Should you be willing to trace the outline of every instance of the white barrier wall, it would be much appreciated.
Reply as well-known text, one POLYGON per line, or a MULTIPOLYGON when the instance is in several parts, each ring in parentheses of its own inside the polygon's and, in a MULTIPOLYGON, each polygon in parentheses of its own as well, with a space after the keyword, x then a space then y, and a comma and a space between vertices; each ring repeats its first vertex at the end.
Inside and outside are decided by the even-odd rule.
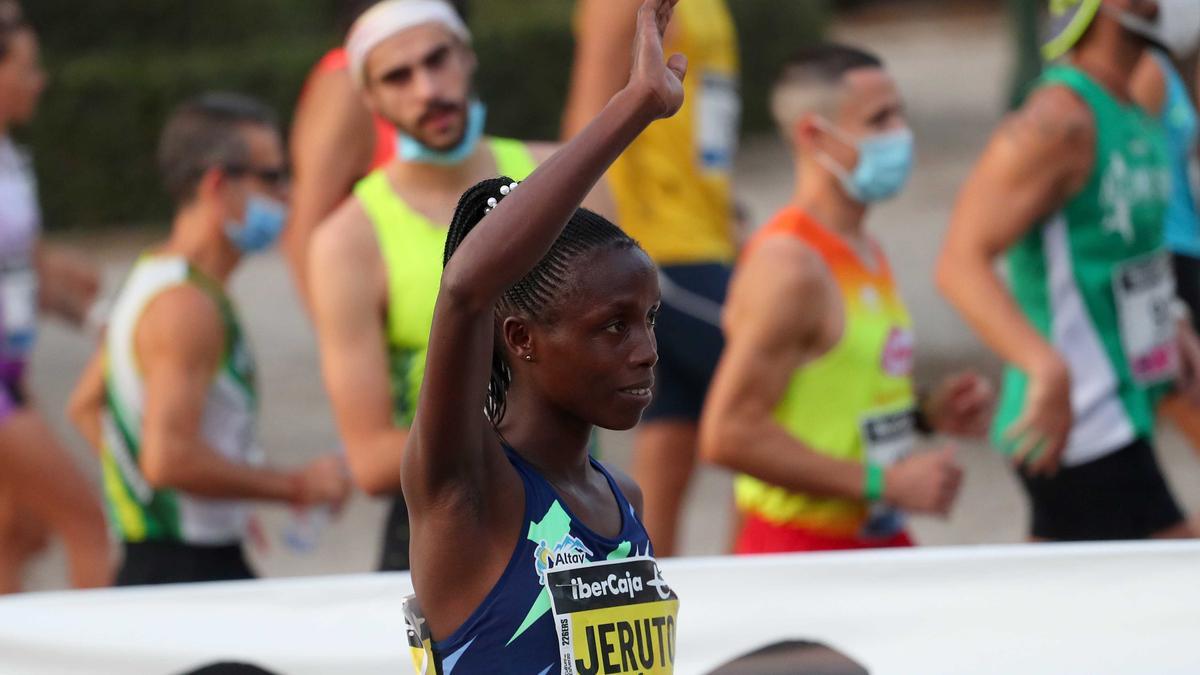
MULTIPOLYGON (((1200 672, 1200 542, 919 549, 909 551, 666 561, 663 573, 681 598, 676 674, 702 674, 738 655, 779 640, 808 639, 830 644, 865 666, 873 675, 998 674, 1194 674, 1200 672)), ((0 674, 170 674, 221 660, 245 661, 287 675, 408 673, 400 598, 411 591, 407 574, 389 574, 17 596, 0 601, 0 674)))

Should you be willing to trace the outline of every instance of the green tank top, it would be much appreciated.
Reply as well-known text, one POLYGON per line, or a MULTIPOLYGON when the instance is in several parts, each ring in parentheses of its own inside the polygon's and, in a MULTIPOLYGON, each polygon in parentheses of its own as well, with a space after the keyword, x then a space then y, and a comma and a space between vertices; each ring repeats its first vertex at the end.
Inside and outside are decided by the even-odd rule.
POLYGON ((196 545, 228 545, 242 541, 249 511, 243 501, 199 498, 177 490, 152 488, 139 470, 145 400, 143 376, 135 354, 134 341, 137 325, 146 307, 163 292, 182 285, 191 285, 207 294, 219 308, 225 333, 223 354, 218 369, 213 374, 201 417, 200 434, 208 445, 231 462, 260 465, 265 457, 256 442, 257 396, 254 360, 233 305, 220 284, 204 275, 179 256, 144 255, 135 265, 115 302, 105 337, 104 365, 106 404, 102 417, 102 466, 104 490, 111 518, 124 542, 178 542, 196 545))
MULTIPOLYGON (((1179 365, 1170 305, 1176 291, 1164 242, 1164 221, 1171 189, 1170 168, 1163 129, 1139 107, 1119 101, 1099 84, 1074 66, 1060 65, 1045 72, 1037 86, 1066 86, 1090 107, 1096 126, 1095 164, 1087 184, 1058 212, 1032 230, 1007 253, 1010 289, 1025 316, 1068 362, 1072 382, 1071 393, 1074 422, 1064 459, 1066 465, 1079 465, 1118 450, 1136 439, 1153 437, 1156 401, 1174 377, 1179 365)), ((997 446, 1011 452, 1013 443, 1003 436, 1023 412, 1028 386, 1028 376, 1011 366, 1006 371, 992 438, 997 446)))
MULTIPOLYGON (((391 189, 385 169, 377 169, 355 185, 354 193, 373 224, 388 276, 387 339, 395 424, 411 427, 424 370, 428 340, 443 267, 443 258, 448 227, 433 223, 412 209, 391 189)), ((522 142, 491 137, 488 141, 500 174, 519 180, 525 179, 538 166, 527 148, 522 142)))
MULTIPOLYGON (((875 268, 868 267, 849 245, 797 208, 785 208, 757 234, 750 247, 768 237, 787 236, 798 238, 822 257, 839 290, 845 319, 839 341, 823 355, 797 368, 774 412, 774 419, 796 438, 815 451, 842 460, 888 466, 912 450, 915 439, 913 419, 915 400, 912 379, 914 339, 909 315, 881 248, 874 246, 875 268)), ((790 526, 826 536, 869 539, 889 538, 903 531, 903 521, 899 512, 861 500, 829 498, 793 492, 742 474, 734 480, 739 508, 773 524, 790 526)))

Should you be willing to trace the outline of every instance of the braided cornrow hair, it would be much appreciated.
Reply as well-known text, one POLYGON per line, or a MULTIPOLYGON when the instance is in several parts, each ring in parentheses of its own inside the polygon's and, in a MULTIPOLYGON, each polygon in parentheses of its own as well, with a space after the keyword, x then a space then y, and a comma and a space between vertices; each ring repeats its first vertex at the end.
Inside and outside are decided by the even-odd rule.
MULTIPOLYGON (((629 249, 639 247, 638 243, 606 218, 585 208, 578 208, 551 248, 532 270, 507 290, 496 305, 497 317, 519 313, 540 321, 552 321, 557 297, 566 286, 572 272, 572 264, 585 254, 608 248, 629 249)), ((502 188, 514 183, 510 178, 502 177, 482 181, 466 191, 460 199, 448 232, 443 263, 447 263, 459 246, 481 220, 489 208, 488 199, 502 199, 502 188)), ((512 380, 512 374, 499 341, 493 353, 485 412, 492 424, 498 427, 506 412, 506 395, 512 380)))

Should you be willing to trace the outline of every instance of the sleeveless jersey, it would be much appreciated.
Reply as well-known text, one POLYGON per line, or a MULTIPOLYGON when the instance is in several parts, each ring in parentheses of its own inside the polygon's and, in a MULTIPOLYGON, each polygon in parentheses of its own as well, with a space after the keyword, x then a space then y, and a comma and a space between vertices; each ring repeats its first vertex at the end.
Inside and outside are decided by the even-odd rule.
POLYGON ((1186 85, 1168 56, 1156 51, 1155 56, 1165 77, 1167 94, 1160 120, 1167 133, 1169 158, 1171 164, 1172 190, 1165 226, 1167 245, 1172 251, 1194 257, 1200 257, 1200 207, 1197 202, 1200 192, 1200 160, 1197 155, 1200 132, 1200 118, 1186 85))
POLYGON ((139 468, 145 401, 143 377, 135 352, 136 327, 147 305, 163 292, 187 283, 203 291, 218 305, 225 329, 224 350, 218 370, 213 374, 201 420, 201 435, 206 443, 230 461, 257 465, 264 459, 256 441, 257 399, 254 362, 232 303, 219 284, 192 267, 185 258, 175 256, 145 255, 137 262, 113 306, 105 344, 106 409, 103 414, 102 472, 105 495, 112 519, 124 542, 158 541, 203 545, 228 545, 242 541, 248 509, 241 501, 201 498, 171 489, 156 490, 147 483, 139 468))
POLYGON ((29 159, 7 136, 0 135, 0 332, 0 379, 15 385, 19 383, 35 341, 38 311, 36 274, 34 264, 34 252, 40 229, 40 211, 37 200, 36 182, 29 159))
MULTIPOLYGON (((448 225, 433 223, 412 209, 391 189, 385 169, 378 169, 356 184, 354 194, 372 222, 387 271, 388 281, 387 334, 394 415, 397 424, 407 427, 411 425, 424 372, 428 339, 441 278, 448 225)), ((524 144, 512 140, 494 138, 487 140, 493 152, 499 173, 523 181, 536 167, 536 163, 524 144)))
POLYGON ((409 639, 418 673, 439 673, 443 675, 482 673, 529 675, 665 674, 673 672, 678 599, 660 574, 647 533, 614 479, 598 461, 591 460, 593 467, 605 476, 623 517, 620 535, 612 539, 593 532, 571 513, 550 484, 532 466, 508 447, 504 451, 521 478, 525 493, 526 535, 517 543, 502 577, 468 620, 448 638, 432 644, 411 598, 406 608, 409 639))
MULTIPOLYGON (((1120 102, 1080 69, 1066 65, 1053 67, 1042 76, 1039 86, 1066 86, 1090 107, 1096 126, 1095 166, 1085 186, 1066 203, 1062 210, 1028 233, 1007 254, 1011 291, 1025 316, 1068 362, 1074 423, 1063 460, 1067 466, 1083 464, 1120 449, 1138 438, 1153 439, 1156 402, 1178 368, 1174 322, 1170 308, 1175 292, 1170 261, 1165 249, 1163 227, 1172 182, 1162 128, 1138 107, 1120 102)), ((1023 412, 1029 378, 1011 365, 1006 370, 998 410, 993 427, 993 441, 1008 452, 1013 448, 1005 433, 1023 412)))
POLYGON ((640 242, 656 264, 684 264, 733 261, 735 251, 732 228, 731 176, 738 138, 740 111, 738 48, 735 27, 724 0, 689 0, 678 5, 664 46, 666 53, 683 53, 689 58, 689 74, 684 83, 686 98, 682 109, 671 119, 659 120, 645 130, 614 163, 608 175, 618 209, 620 226, 640 242))
MULTIPOLYGON (((375 142, 370 169, 374 170, 382 167, 388 163, 395 157, 397 145, 397 132, 394 126, 384 118, 372 112, 372 117, 375 142)), ((343 47, 337 47, 326 53, 313 68, 308 78, 308 82, 317 75, 323 73, 341 70, 347 70, 349 65, 348 56, 343 47)), ((301 94, 303 97, 307 92, 307 82, 301 94)))
MULTIPOLYGON (((828 352, 796 369, 773 416, 791 435, 817 452, 842 460, 888 466, 910 452, 916 439, 913 418, 915 398, 912 380, 914 341, 911 320, 881 248, 874 244, 875 270, 867 266, 847 243, 794 206, 782 210, 751 242, 750 248, 772 236, 796 237, 820 255, 832 275, 840 295, 845 320, 839 341, 828 352)), ((773 524, 791 526, 825 536, 871 540, 893 537, 903 531, 903 519, 897 511, 861 500, 830 498, 796 493, 741 474, 735 478, 735 492, 739 508, 773 524)), ((802 305, 787 311, 804 311, 802 305)))

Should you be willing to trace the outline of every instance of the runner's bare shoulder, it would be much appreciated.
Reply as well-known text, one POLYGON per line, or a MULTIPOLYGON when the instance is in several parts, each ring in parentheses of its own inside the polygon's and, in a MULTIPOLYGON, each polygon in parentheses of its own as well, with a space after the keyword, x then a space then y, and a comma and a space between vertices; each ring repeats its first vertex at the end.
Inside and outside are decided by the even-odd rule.
POLYGON ((1095 120, 1089 106, 1071 89, 1062 85, 1050 85, 1039 89, 1030 95, 1024 106, 1005 120, 997 137, 999 151, 1011 154, 1015 162, 1038 173, 1067 173, 1077 178, 1085 179, 1093 165, 1096 136, 1095 120))
POLYGON ((347 199, 322 222, 311 238, 308 263, 313 273, 312 284, 320 283, 324 271, 335 272, 345 272, 351 270, 363 271, 377 268, 382 269, 382 254, 370 219, 358 199, 352 197, 347 199))
MULTIPOLYGON (((762 239, 738 266, 737 275, 746 281, 745 285, 754 288, 755 292, 797 297, 803 297, 808 301, 821 298, 833 288, 833 279, 829 268, 823 257, 808 244, 792 236, 780 234, 762 239)), ((762 299, 770 303, 777 302, 779 298, 767 297, 762 299)))

